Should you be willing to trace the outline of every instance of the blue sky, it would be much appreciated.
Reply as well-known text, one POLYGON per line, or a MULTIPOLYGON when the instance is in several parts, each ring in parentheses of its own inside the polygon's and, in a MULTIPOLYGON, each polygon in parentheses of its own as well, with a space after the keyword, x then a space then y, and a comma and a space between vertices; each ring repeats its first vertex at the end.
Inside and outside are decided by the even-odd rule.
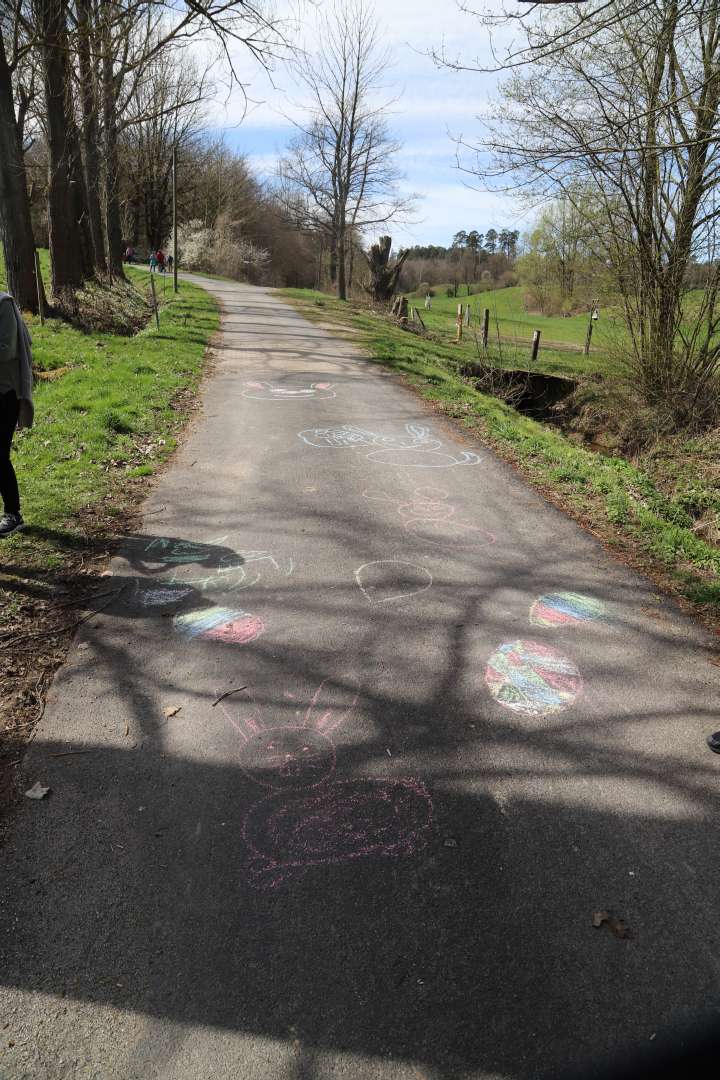
MULTIPOLYGON (((475 57, 489 58, 487 33, 472 16, 460 13, 452 0, 397 0, 376 6, 383 41, 390 47, 394 63, 387 76, 387 98, 398 98, 388 122, 403 146, 398 162, 406 175, 403 190, 421 194, 415 222, 391 228, 396 245, 427 243, 448 244, 457 230, 511 227, 523 230, 529 223, 518 204, 506 195, 472 189, 470 178, 457 171, 452 135, 471 137, 480 129, 476 117, 484 111, 495 90, 495 77, 469 72, 456 73, 438 69, 426 53, 444 43, 447 53, 471 63, 475 57)), ((246 114, 241 94, 235 93, 214 111, 213 126, 224 129, 228 143, 245 154, 259 173, 269 177, 293 130, 286 118, 302 103, 302 95, 288 70, 277 67, 271 80, 239 53, 238 64, 250 100, 246 114)), ((301 38, 310 48, 312 41, 322 37, 324 3, 303 5, 301 38)), ((290 11, 291 0, 281 0, 276 6, 281 14, 290 11)))

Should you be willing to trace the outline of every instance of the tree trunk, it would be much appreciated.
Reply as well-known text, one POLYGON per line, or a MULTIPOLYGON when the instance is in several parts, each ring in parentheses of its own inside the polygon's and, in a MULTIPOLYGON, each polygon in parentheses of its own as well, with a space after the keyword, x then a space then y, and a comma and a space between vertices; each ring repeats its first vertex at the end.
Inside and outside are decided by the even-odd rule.
POLYGON ((84 281, 92 275, 88 221, 77 131, 73 118, 69 61, 69 51, 64 0, 38 0, 39 22, 42 39, 42 61, 45 90, 49 167, 48 200, 48 220, 54 294, 60 298, 81 287, 84 281))
POLYGON ((77 5, 79 17, 78 36, 78 51, 81 99, 83 122, 81 131, 84 172, 88 204, 89 226, 95 269, 104 274, 107 269, 102 223, 102 214, 99 195, 100 180, 99 136, 96 71, 92 63, 90 45, 91 7, 90 0, 78 0, 77 5))
POLYGON ((38 313, 38 300, 34 268, 34 244, 24 163, 18 141, 11 79, 2 34, 0 29, 0 233, 2 237, 8 288, 22 309, 38 313))
MULTIPOLYGON (((108 271, 113 277, 123 278, 122 249, 123 244, 119 195, 119 166, 117 121, 116 112, 117 100, 115 78, 113 68, 113 51, 112 36, 106 24, 103 36, 102 81, 102 101, 105 157, 104 166, 105 220, 108 271)), ((106 13, 105 18, 110 19, 110 14, 106 13)))
POLYGON ((335 287, 337 282, 337 242, 335 233, 334 231, 330 241, 329 266, 329 272, 331 287, 335 287))
POLYGON ((338 298, 343 301, 347 300, 346 263, 346 239, 344 223, 343 221, 337 235, 337 288, 338 298))

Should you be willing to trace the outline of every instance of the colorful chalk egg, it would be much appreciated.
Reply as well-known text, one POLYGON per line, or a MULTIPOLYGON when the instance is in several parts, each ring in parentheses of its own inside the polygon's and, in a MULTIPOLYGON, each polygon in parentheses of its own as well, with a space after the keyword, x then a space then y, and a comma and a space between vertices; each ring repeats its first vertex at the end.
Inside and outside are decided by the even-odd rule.
POLYGON ((544 595, 534 602, 530 610, 529 620, 532 625, 549 627, 554 626, 574 625, 603 618, 605 607, 598 599, 574 592, 559 592, 544 595))
POLYGON ((582 689, 582 679, 576 666, 571 660, 553 648, 537 642, 519 640, 501 645, 488 660, 485 677, 489 690, 498 703, 516 712, 532 716, 543 716, 562 711, 573 703, 582 689))
POLYGON ((174 628, 180 635, 188 639, 198 639, 241 645, 251 642, 262 634, 265 628, 261 619, 248 613, 218 606, 207 607, 175 615, 173 622, 174 628))

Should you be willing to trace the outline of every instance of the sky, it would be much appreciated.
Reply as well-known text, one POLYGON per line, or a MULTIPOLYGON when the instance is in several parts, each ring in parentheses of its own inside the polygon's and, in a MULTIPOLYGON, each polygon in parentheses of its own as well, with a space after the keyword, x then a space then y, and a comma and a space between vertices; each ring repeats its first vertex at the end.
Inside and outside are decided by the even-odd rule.
MULTIPOLYGON (((401 185, 403 192, 421 195, 413 221, 390 228, 396 246, 436 243, 449 246, 455 232, 508 227, 524 230, 530 223, 510 196, 472 188, 472 178, 457 170, 454 136, 474 137, 481 128, 476 117, 485 110, 496 89, 495 76, 438 69, 427 53, 444 45, 446 53, 471 64, 477 56, 490 58, 487 32, 472 15, 461 14, 452 0, 375 0, 375 10, 381 27, 381 39, 391 52, 393 61, 386 77, 386 98, 398 98, 387 119, 394 135, 404 145, 397 162, 405 175, 401 185)), ((288 68, 277 66, 269 79, 242 51, 233 57, 247 91, 247 105, 238 90, 216 102, 210 122, 213 130, 223 130, 228 144, 244 154, 261 177, 273 177, 276 163, 294 132, 289 119, 302 104, 302 93, 288 68)), ((302 5, 300 40, 310 50, 322 37, 324 15, 330 0, 302 5)), ((276 7, 280 16, 291 13, 292 0, 278 0, 276 7)))

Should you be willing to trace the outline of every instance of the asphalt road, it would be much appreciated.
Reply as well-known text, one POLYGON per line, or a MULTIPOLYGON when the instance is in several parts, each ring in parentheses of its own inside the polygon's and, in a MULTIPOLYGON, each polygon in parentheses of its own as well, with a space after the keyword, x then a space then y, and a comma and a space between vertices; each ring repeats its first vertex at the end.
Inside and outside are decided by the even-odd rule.
POLYGON ((627 1046, 658 1047, 673 1024, 719 1016, 720 944, 715 933, 720 892, 717 821, 720 760, 705 748, 705 734, 717 727, 717 675, 704 634, 501 463, 429 411, 422 401, 345 342, 308 323, 265 290, 204 282, 224 303, 216 366, 189 437, 148 500, 143 534, 128 537, 109 584, 120 594, 81 630, 27 758, 27 777, 52 789, 42 802, 26 799, 1 857, 0 1076, 260 1080, 455 1080, 552 1076, 627 1046), (593 927, 593 913, 606 911, 624 923, 615 923, 593 927))

